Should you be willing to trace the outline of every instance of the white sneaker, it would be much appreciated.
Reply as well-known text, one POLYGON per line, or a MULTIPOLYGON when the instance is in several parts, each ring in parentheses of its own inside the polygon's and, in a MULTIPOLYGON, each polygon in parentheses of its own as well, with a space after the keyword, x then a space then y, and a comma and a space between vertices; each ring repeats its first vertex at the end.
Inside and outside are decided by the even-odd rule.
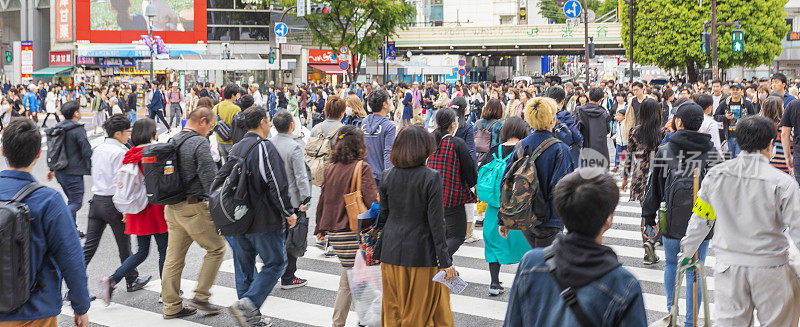
POLYGON ((335 250, 334 250, 333 246, 328 246, 325 252, 324 253, 325 256, 328 257, 336 256, 335 250))
POLYGON ((476 239, 472 234, 466 235, 464 243, 473 243, 478 241, 477 237, 476 239))

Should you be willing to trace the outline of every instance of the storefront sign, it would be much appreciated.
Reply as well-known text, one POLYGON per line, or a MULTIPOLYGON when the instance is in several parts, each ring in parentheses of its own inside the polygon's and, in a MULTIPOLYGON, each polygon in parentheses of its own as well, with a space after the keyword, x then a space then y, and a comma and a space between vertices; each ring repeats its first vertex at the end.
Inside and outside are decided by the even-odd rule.
POLYGON ((800 32, 789 32, 787 36, 787 41, 796 41, 800 40, 800 32))
POLYGON ((72 27, 73 23, 72 14, 72 0, 55 0, 56 5, 55 9, 56 25, 55 27, 56 31, 56 41, 63 42, 69 42, 73 40, 72 27))
POLYGON ((301 53, 302 46, 300 45, 288 44, 281 44, 280 50, 283 55, 300 55, 301 53))
POLYGON ((33 71, 33 41, 20 41, 21 49, 20 53, 21 57, 21 78, 30 78, 33 71))
POLYGON ((95 58, 93 57, 76 57, 76 64, 81 65, 94 65, 96 62, 95 58))
POLYGON ((49 66, 73 66, 72 59, 72 55, 71 51, 49 51, 49 66))
POLYGON ((99 64, 101 68, 112 67, 136 67, 136 60, 133 58, 99 58, 99 64))
POLYGON ((337 64, 336 56, 334 56, 332 50, 325 50, 309 49, 309 55, 308 62, 316 64, 337 64))

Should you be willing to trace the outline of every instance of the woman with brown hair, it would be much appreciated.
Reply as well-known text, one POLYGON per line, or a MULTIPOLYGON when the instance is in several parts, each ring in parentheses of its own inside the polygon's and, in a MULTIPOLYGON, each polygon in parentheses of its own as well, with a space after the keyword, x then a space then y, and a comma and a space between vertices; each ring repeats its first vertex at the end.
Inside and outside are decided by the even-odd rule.
MULTIPOLYGON (((490 99, 482 109, 481 118, 475 126, 476 144, 477 156, 479 161, 483 158, 490 149, 500 143, 500 134, 503 124, 503 110, 502 103, 497 99, 490 99), (490 139, 488 144, 479 144, 479 137, 480 138, 485 134, 484 131, 490 133, 490 139)), ((484 139, 480 141, 481 142, 485 143, 484 139)))
POLYGON ((367 152, 362 131, 359 127, 348 125, 340 128, 335 137, 335 141, 331 155, 331 164, 325 168, 323 183, 316 212, 316 227, 314 233, 318 240, 322 241, 326 235, 343 268, 338 291, 334 306, 333 327, 344 327, 350 309, 352 298, 347 275, 347 271, 353 267, 355 256, 358 249, 358 226, 350 221, 346 210, 344 195, 353 192, 352 185, 354 178, 360 178, 360 185, 355 186, 360 190, 364 206, 369 209, 373 203, 377 201, 377 193, 375 181, 370 165, 364 161, 367 152))
MULTIPOLYGON (((436 170, 426 167, 425 163, 436 147, 433 137, 420 126, 412 125, 402 129, 393 144, 390 159, 394 167, 387 170, 383 173, 380 189, 381 205, 377 226, 382 233, 374 254, 381 262, 383 295, 381 313, 383 326, 454 326, 450 303, 450 291, 443 284, 431 281, 439 271, 445 270, 447 281, 457 275, 446 242, 443 205, 442 177, 436 170)), ((446 109, 436 116, 453 115, 452 110, 446 109)))
POLYGON ((791 172, 786 162, 785 153, 781 139, 781 130, 780 123, 784 110, 783 105, 784 103, 782 98, 777 96, 768 96, 761 104, 761 111, 759 114, 772 120, 776 126, 777 132, 776 137, 773 141, 773 147, 774 151, 770 160, 770 164, 774 167, 788 174, 791 172))
POLYGON ((361 100, 355 95, 352 95, 347 98, 346 103, 346 107, 344 120, 341 122, 348 125, 361 126, 361 123, 367 114, 363 107, 361 100))

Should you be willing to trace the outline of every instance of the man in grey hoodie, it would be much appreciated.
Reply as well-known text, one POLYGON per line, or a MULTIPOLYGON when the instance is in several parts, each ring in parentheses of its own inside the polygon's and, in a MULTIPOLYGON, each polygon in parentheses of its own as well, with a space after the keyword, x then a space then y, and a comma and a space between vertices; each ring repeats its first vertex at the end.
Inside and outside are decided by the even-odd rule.
POLYGON ((273 123, 278 133, 270 138, 284 163, 284 167, 288 181, 290 202, 297 215, 297 222, 295 227, 289 230, 290 237, 286 240, 287 252, 287 267, 281 279, 281 289, 287 289, 298 288, 306 285, 308 281, 295 276, 297 259, 305 250, 305 244, 308 228, 308 220, 306 214, 311 197, 311 187, 310 178, 304 157, 304 146, 301 140, 292 136, 295 127, 293 116, 288 110, 282 109, 273 116, 273 123), (293 242, 295 238, 300 240, 301 245, 293 242))
POLYGON ((397 131, 396 125, 386 117, 391 109, 390 97, 387 91, 383 89, 379 89, 370 93, 367 98, 367 103, 372 114, 363 119, 361 127, 364 133, 367 150, 367 156, 366 161, 371 167, 376 180, 376 184, 380 185, 380 178, 383 171, 393 167, 389 159, 391 150, 397 131))

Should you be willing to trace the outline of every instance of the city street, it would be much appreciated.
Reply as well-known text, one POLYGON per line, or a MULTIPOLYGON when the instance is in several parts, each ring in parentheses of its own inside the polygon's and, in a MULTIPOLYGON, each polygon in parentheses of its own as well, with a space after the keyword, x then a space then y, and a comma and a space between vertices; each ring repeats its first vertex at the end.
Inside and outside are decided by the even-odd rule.
MULTIPOLYGON (((309 234, 309 246, 304 257, 299 259, 297 276, 308 280, 308 286, 290 290, 275 289, 261 308, 262 313, 275 319, 276 326, 330 326, 341 267, 336 257, 324 257, 322 249, 315 246, 313 236, 309 234)), ((127 294, 122 283, 118 286, 110 306, 106 307, 101 300, 95 300, 89 312, 90 321, 93 326, 128 326, 133 327, 172 326, 232 326, 235 321, 227 310, 216 316, 206 316, 202 313, 180 320, 164 320, 161 315, 161 305, 157 302, 161 286, 157 271, 157 251, 152 246, 150 256, 139 268, 140 276, 152 275, 153 279, 144 290, 127 294)), ((483 240, 470 244, 464 244, 455 255, 454 263, 461 277, 470 284, 461 295, 450 295, 456 326, 501 326, 504 319, 508 298, 516 269, 516 264, 501 267, 500 280, 506 288, 506 293, 497 297, 488 296, 489 280, 488 266, 484 259, 483 240)), ((649 322, 666 315, 667 307, 663 284, 663 251, 657 251, 662 262, 649 266, 642 265, 643 253, 639 229, 641 208, 636 203, 628 202, 629 193, 622 193, 616 212, 612 229, 606 232, 603 242, 615 251, 624 267, 640 280, 649 322)), ((111 274, 120 264, 111 229, 107 229, 97 253, 88 267, 90 293, 97 293, 99 279, 111 274)), ((236 300, 233 263, 229 247, 212 292, 211 303, 226 307, 236 300)), ((194 243, 187 255, 183 278, 184 299, 190 298, 205 251, 194 243)), ((86 192, 84 205, 78 215, 78 223, 81 229, 85 229, 91 194, 91 177, 86 176, 86 192)), ((56 181, 48 182, 44 179, 47 169, 43 160, 38 160, 34 175, 48 186, 61 190, 56 181)), ((71 308, 65 304, 59 317, 59 326, 72 326, 71 308)), ((713 274, 714 257, 711 251, 706 262, 708 274, 713 274)), ((348 326, 357 326, 357 314, 352 310, 348 318, 348 326)), ((104 139, 98 135, 89 135, 93 148, 104 139)), ((313 230, 315 206, 309 210, 311 225, 308 229, 313 230)), ((315 187, 313 205, 317 203, 319 188, 315 187)), ((713 278, 708 280, 713 302, 713 278)), ((87 129, 91 132, 89 119, 84 118, 87 129)), ((481 229, 476 229, 476 237, 482 235, 481 229)), ((167 139, 167 134, 160 134, 162 140, 167 139)), ((132 249, 136 249, 135 240, 132 240, 132 249)), ((0 163, 0 169, 5 169, 5 163, 0 163)), ((685 312, 681 301, 681 312, 685 312)))

